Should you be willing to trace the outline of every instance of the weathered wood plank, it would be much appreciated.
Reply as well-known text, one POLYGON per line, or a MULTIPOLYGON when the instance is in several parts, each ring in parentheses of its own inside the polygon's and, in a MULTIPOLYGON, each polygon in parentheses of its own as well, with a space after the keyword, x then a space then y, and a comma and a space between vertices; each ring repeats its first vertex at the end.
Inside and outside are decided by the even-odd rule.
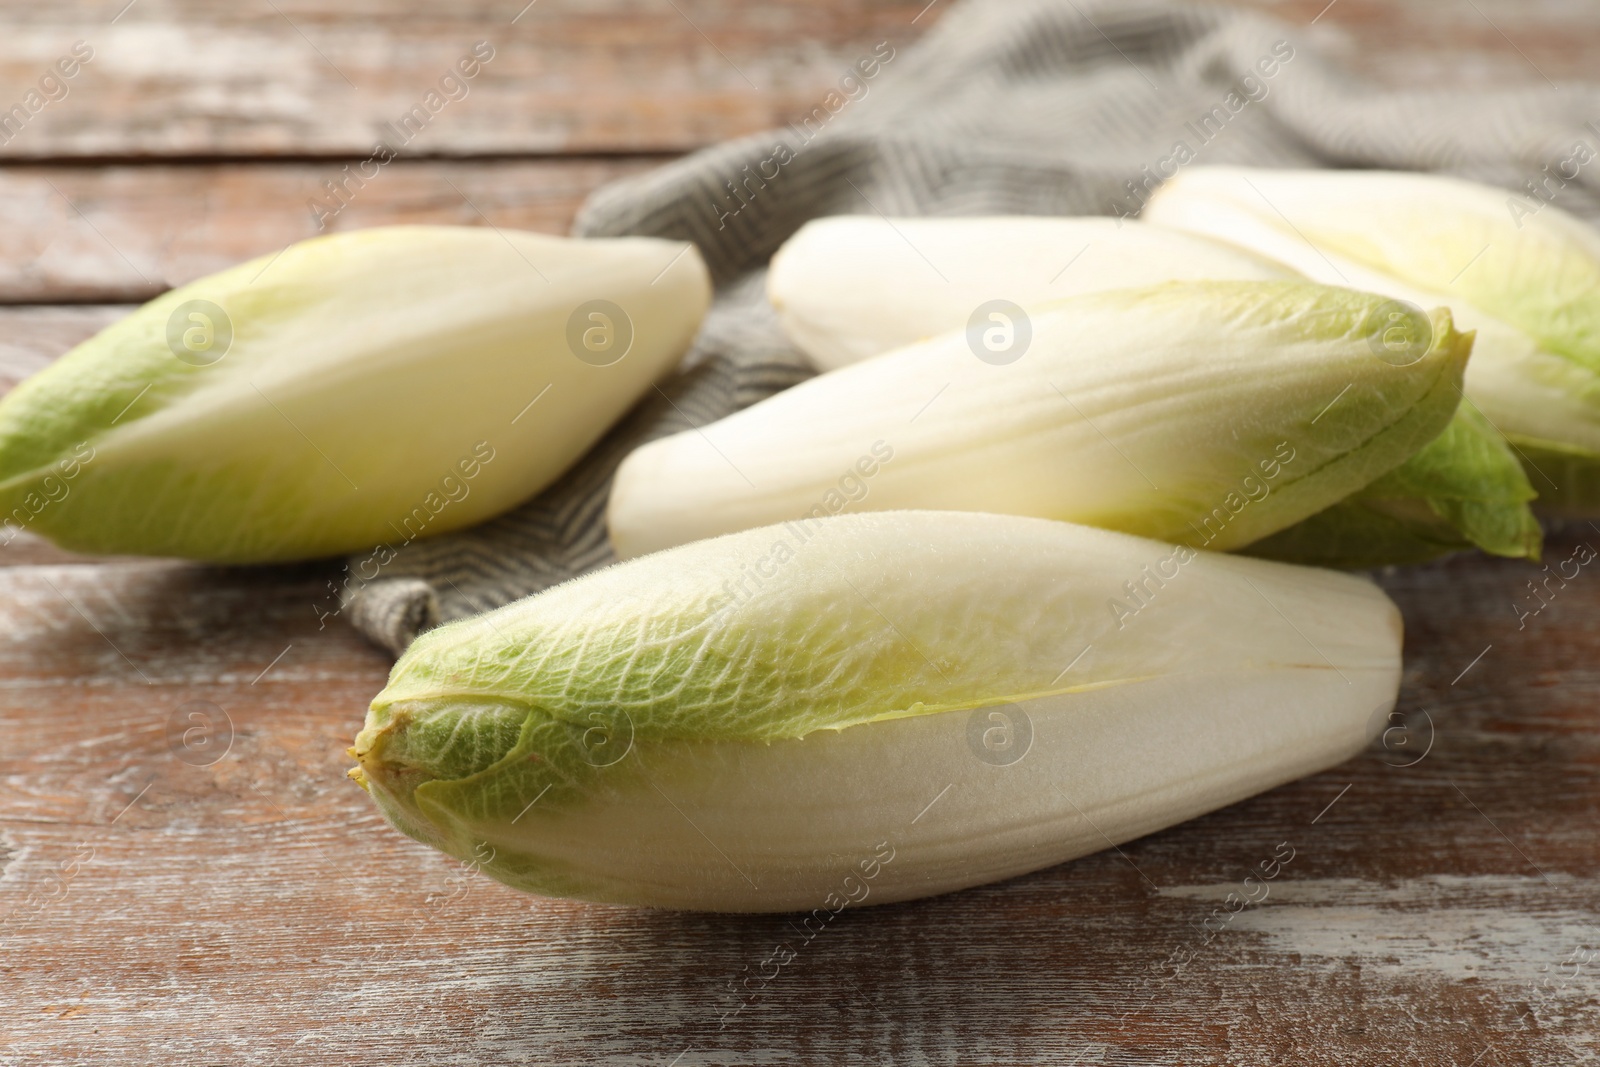
MULTIPOLYGON (((1600 629, 1600 579, 1582 567, 1520 631, 1513 605, 1538 567, 1468 558, 1387 577, 1409 621, 1405 728, 1343 767, 1109 852, 1006 883, 917 903, 845 912, 808 943, 790 917, 725 918, 637 911, 520 897, 389 831, 344 774, 346 745, 387 664, 343 627, 316 628, 317 567, 250 571, 146 563, 0 570, 1 627, 14 637, 0 652, 0 772, 8 797, 0 822, 1 1062, 331 1062, 748 1063, 1131 1063, 1542 1064, 1600 1056, 1600 868, 1591 830, 1600 811, 1594 641, 1600 629), (170 732, 173 715, 196 700, 225 710, 233 741, 223 758, 170 732), (1223 899, 1286 842, 1293 851, 1262 901, 1230 917, 1223 899), (770 984, 756 977, 779 943, 797 954, 770 984)), ((1549 560, 1569 560, 1580 534, 1553 543, 1549 560)))
POLYGON ((598 7, 580 0, 483 0, 327 5, 310 0, 226 4, 200 1, 137 4, 111 23, 121 4, 76 0, 9 12, 0 54, 0 83, 19 98, 81 39, 94 53, 60 100, 46 104, 0 152, 12 158, 325 154, 362 156, 432 90, 449 100, 404 149, 408 154, 558 153, 604 151, 677 152, 774 125, 810 109, 857 59, 886 37, 908 45, 935 16, 913 23, 926 0, 780 0, 755 6, 727 0, 623 0, 598 7), (488 60, 463 89, 439 83, 481 41, 488 60))
MULTIPOLYGON (((0 303, 144 300, 168 287, 321 232, 309 205, 313 197, 331 205, 322 182, 339 179, 359 158, 321 162, 163 166, 22 166, 0 169, 0 303)), ((1291 22, 1307 23, 1321 14, 1311 32, 1338 44, 1347 61, 1380 82, 1400 84, 1540 84, 1543 76, 1563 83, 1582 73, 1593 21, 1571 2, 1528 8, 1501 0, 1471 6, 1437 1, 1399 7, 1370 0, 1255 2, 1291 22)), ((610 158, 581 160, 396 161, 383 167, 327 225, 338 229, 406 222, 442 222, 566 232, 583 197, 608 180, 645 169, 655 160, 610 158)), ((654 51, 653 16, 629 7, 605 20, 542 4, 531 11, 551 21, 527 47, 555 49, 563 34, 576 34, 559 53, 602 65, 592 77, 613 92, 645 91, 648 72, 667 60, 654 51), (629 79, 621 79, 594 34, 622 35, 631 24, 629 79)), ((88 92, 97 59, 83 69, 81 86, 59 104, 82 110, 81 120, 113 124, 119 136, 135 136, 122 115, 101 113, 113 103, 138 96, 141 112, 169 132, 184 125, 167 112, 174 106, 132 72, 99 68, 109 100, 88 92)), ((763 34, 791 31, 787 47, 799 47, 796 10, 781 6, 756 22, 732 9, 713 9, 731 37, 757 49, 763 34)), ((886 5, 861 16, 852 32, 840 12, 819 11, 806 31, 834 41, 890 33, 898 7, 886 5)), ((24 24, 20 36, 0 43, 0 72, 48 28, 88 17, 87 9, 24 24)), ((348 100, 309 112, 316 121, 350 121, 374 94, 342 87, 348 100)), ((682 148, 778 122, 784 103, 776 102, 761 122, 646 147, 682 148)), ((49 133, 53 104, 0 151, 23 157, 30 138, 49 133)), ((421 33, 411 22, 384 20, 368 11, 359 32, 421 33)), ((205 88, 207 65, 183 72, 185 89, 226 98, 218 87, 205 88)), ((642 147, 635 137, 608 134, 608 139, 576 146, 609 151, 642 147)), ((147 36, 176 15, 132 8, 153 22, 137 24, 147 36)), ((243 152, 247 146, 204 139, 207 155, 243 152)), ((227 69, 273 55, 272 49, 247 49, 227 69)), ((133 155, 193 154, 194 149, 119 149, 133 155)), ((481 5, 456 16, 463 27, 493 12, 481 5)), ((634 115, 664 103, 659 95, 633 101, 634 115)), ((776 100, 772 92, 741 86, 748 100, 776 100)), ((305 151, 340 133, 306 133, 305 151)), ((484 119, 503 132, 518 121, 502 115, 484 119)), ((228 137, 245 137, 247 124, 229 119, 228 137)), ((424 137, 445 133, 448 109, 424 137)), ((590 92, 575 92, 569 106, 589 106, 590 92)), ((461 108, 500 106, 470 95, 461 108)), ((345 25, 343 16, 317 16, 329 28, 345 25)), ((366 141, 328 151, 366 153, 366 141)), ((427 151, 477 151, 449 143, 427 151)), ((299 37, 295 39, 312 61, 322 63, 299 37)), ((296 23, 307 12, 284 8, 296 23)), ((74 151, 51 149, 40 154, 70 156, 74 151)), ((280 151, 265 142, 251 151, 280 151)), ((699 24, 698 8, 683 8, 699 24)))
POLYGON ((651 161, 621 160, 394 162, 360 185, 353 182, 344 207, 320 223, 308 204, 315 198, 329 208, 340 203, 325 192, 322 182, 343 180, 343 163, 0 168, 0 303, 71 301, 143 301, 169 288, 320 233, 388 224, 461 224, 566 234, 583 199, 599 184, 649 168, 651 161))
MULTIPOLYGON (((943 12, 919 0, 738 3, 731 0, 625 0, 598 8, 578 0, 504 0, 367 2, 330 8, 311 0, 225 5, 211 0, 136 4, 111 23, 121 4, 76 0, 8 12, 0 50, 0 81, 18 101, 80 39, 95 52, 60 100, 46 104, 0 150, 0 158, 363 155, 478 41, 489 41, 495 56, 403 151, 446 156, 489 153, 678 152, 783 123, 811 109, 852 62, 881 39, 908 46, 943 12)), ((1335 39, 1343 33, 1351 61, 1382 83, 1414 85, 1512 84, 1581 79, 1589 73, 1592 15, 1584 0, 1393 3, 1368 0, 1250 0, 1251 4, 1335 39)))
POLYGON ((80 305, 72 306, 0 307, 0 394, 4 394, 24 378, 42 368, 62 353, 128 313, 132 308, 121 306, 80 305))

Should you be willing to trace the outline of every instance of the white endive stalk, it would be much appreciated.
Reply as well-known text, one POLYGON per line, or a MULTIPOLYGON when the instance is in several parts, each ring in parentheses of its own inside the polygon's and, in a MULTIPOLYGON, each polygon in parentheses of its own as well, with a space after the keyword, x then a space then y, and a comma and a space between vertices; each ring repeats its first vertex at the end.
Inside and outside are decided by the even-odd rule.
POLYGON ((833 369, 936 335, 966 328, 969 318, 989 301, 1004 300, 1025 309, 1075 295, 1182 280, 1283 280, 1294 273, 1234 246, 1174 231, 1111 219, 1020 216, 885 219, 874 216, 835 216, 808 221, 773 255, 766 288, 786 336, 821 370, 833 369))
POLYGON ((1477 331, 1475 354, 1465 382, 1468 397, 1523 453, 1543 509, 1593 513, 1600 509, 1600 233, 1552 205, 1533 206, 1506 191, 1448 177, 1388 172, 1286 171, 1220 168, 1188 168, 1163 186, 1141 216, 1149 222, 1232 242, 1323 282, 1382 292, 1424 307, 1448 305, 1459 327, 1477 331))
POLYGON ((1015 361, 996 366, 967 334, 946 335, 821 375, 712 425, 652 442, 629 455, 616 475, 607 516, 613 545, 624 558, 734 530, 852 510, 939 508, 1056 518, 1216 549, 1241 547, 1328 507, 1395 467, 1444 429, 1459 401, 1460 376, 1471 346, 1441 311, 1432 318, 1430 338, 1399 366, 1378 356, 1384 298, 1306 283, 1195 282, 1086 295, 1034 311, 1028 348, 1015 361))
MULTIPOLYGON (((886 219, 843 215, 808 222, 775 255, 768 277, 769 296, 791 341, 824 370, 845 365, 932 336, 966 328, 974 318, 984 327, 1066 296, 1178 280, 1270 280, 1302 277, 1290 268, 1229 243, 1177 229, 1103 218, 980 217, 886 219)), ((1469 405, 1459 408, 1449 430, 1384 478, 1382 507, 1371 500, 1342 502, 1286 532, 1264 549, 1290 561, 1370 566, 1424 560, 1472 546, 1499 555, 1537 557, 1542 534, 1526 502, 1535 495, 1514 453, 1469 405)))
POLYGON ((0 517, 77 550, 249 562, 321 556, 430 536, 485 520, 545 488, 587 449, 687 348, 710 298, 708 275, 694 247, 657 239, 571 240, 520 232, 460 227, 393 227, 315 238, 164 294, 86 342, 0 400, 0 517))
POLYGON ((1401 674, 1401 621, 1395 606, 1370 582, 1338 573, 1207 553, 1068 524, 982 513, 895 512, 748 531, 617 565, 482 616, 425 633, 397 664, 353 748, 357 777, 397 828, 526 891, 630 904, 727 911, 830 909, 930 895, 1021 874, 1153 831, 1345 760, 1363 747, 1392 708, 1401 674))

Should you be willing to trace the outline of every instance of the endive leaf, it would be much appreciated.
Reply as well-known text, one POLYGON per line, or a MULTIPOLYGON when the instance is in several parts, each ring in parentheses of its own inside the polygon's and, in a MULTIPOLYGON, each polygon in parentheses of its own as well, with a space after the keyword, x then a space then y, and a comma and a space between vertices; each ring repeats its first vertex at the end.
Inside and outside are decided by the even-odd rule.
POLYGON ((1231 210, 1245 211, 1287 236, 1430 293, 1450 295, 1530 335, 1545 349, 1600 372, 1600 234, 1553 205, 1530 212, 1506 191, 1446 176, 1399 172, 1254 170, 1239 168, 1192 168, 1163 187, 1144 219, 1166 225, 1179 202, 1191 197, 1225 198, 1231 210))
POLYGON ((1379 358, 1383 297, 1298 282, 1193 282, 1085 295, 1037 310, 1031 317, 1031 343, 1020 359, 998 366, 979 358, 966 335, 948 335, 824 374, 710 426, 654 442, 630 454, 615 478, 608 514, 612 543, 624 557, 748 527, 853 509, 946 508, 1056 518, 1217 549, 1239 548, 1306 518, 1377 479, 1443 431, 1459 401, 1460 376, 1472 343, 1436 312, 1408 362, 1379 358))
POLYGON ((1056 522, 974 513, 890 512, 748 531, 617 565, 498 610, 424 634, 397 664, 354 746, 361 780, 397 827, 524 890, 630 903, 733 911, 821 907, 842 878, 884 843, 895 857, 871 877, 873 902, 932 894, 1048 865, 1138 835, 1338 761, 1359 750, 1393 702, 1399 678, 1400 618, 1372 584, 1343 575, 1203 552, 1056 522))
MULTIPOLYGON (((869 216, 838 216, 809 221, 772 257, 767 290, 786 334, 819 368, 837 368, 934 335, 964 329, 974 310, 999 297, 1029 310, 1071 295, 1151 285, 1170 280, 1265 280, 1294 278, 1292 269, 1235 245, 1177 229, 1109 218, 978 217, 885 219, 869 216)), ((1446 451, 1457 445, 1470 449, 1478 431, 1470 429, 1436 438, 1426 457, 1409 458, 1394 475, 1429 490, 1410 502, 1389 496, 1380 517, 1361 501, 1296 527, 1272 542, 1285 559, 1309 562, 1352 555, 1376 563, 1400 563, 1474 544, 1496 554, 1537 552, 1537 540, 1507 536, 1507 531, 1538 531, 1525 498, 1506 493, 1475 502, 1470 511, 1433 506, 1437 501, 1462 499, 1459 485, 1434 486, 1440 468, 1475 471, 1494 485, 1521 477, 1515 454, 1504 448, 1452 456, 1446 451), (1443 527, 1448 514, 1460 514, 1463 526, 1443 527)))
POLYGON ((1446 431, 1400 466, 1336 505, 1244 549, 1247 554, 1288 561, 1339 567, 1362 567, 1421 562, 1472 547, 1500 556, 1539 559, 1543 533, 1526 505, 1536 495, 1504 439, 1469 405, 1461 406, 1446 431))
POLYGON ((487 519, 542 489, 588 448, 687 347, 710 297, 708 276, 693 247, 650 238, 574 241, 526 233, 462 227, 392 227, 314 238, 167 293, 82 344, 0 400, 0 514, 71 549, 247 562, 326 555, 429 536, 487 519))
POLYGON ((1447 305, 1461 329, 1477 331, 1476 353, 1465 382, 1468 396, 1520 452, 1541 499, 1539 506, 1559 512, 1600 515, 1600 495, 1571 489, 1600 483, 1600 233, 1552 205, 1534 206, 1506 191, 1442 176, 1383 172, 1258 170, 1219 167, 1188 169, 1163 186, 1141 216, 1151 222, 1233 242, 1321 281, 1387 293, 1422 306, 1447 305), (1571 474, 1565 479, 1551 478, 1532 455, 1556 451, 1571 474))
POLYGON ((1025 309, 1076 295, 1183 280, 1288 280, 1295 272, 1235 246, 1173 230, 1102 217, 1078 218, 1023 216, 888 219, 851 214, 807 221, 772 257, 766 288, 785 334, 819 369, 828 370, 963 327, 978 306, 999 297, 1025 309))

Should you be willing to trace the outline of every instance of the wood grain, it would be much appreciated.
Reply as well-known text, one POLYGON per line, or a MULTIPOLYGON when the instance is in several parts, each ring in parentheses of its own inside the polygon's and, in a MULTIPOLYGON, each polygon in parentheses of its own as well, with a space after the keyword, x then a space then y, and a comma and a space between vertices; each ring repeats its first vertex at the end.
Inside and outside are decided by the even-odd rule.
MULTIPOLYGON (((457 4, 365 0, 331 9, 315 0, 139 2, 111 23, 122 2, 74 0, 7 12, 8 33, 0 40, 0 83, 18 99, 79 39, 94 49, 94 57, 69 84, 67 98, 48 104, 0 150, 0 159, 361 156, 477 41, 489 40, 496 53, 461 101, 448 103, 405 152, 427 156, 594 152, 680 152, 786 122, 810 110, 852 62, 881 39, 908 46, 936 19, 948 0, 920 18, 927 0, 777 0, 757 5, 728 0, 536 0, 471 0, 457 4)), ((1587 45, 1593 10, 1586 0, 1474 0, 1251 0, 1251 5, 1344 45, 1347 58, 1382 83, 1419 86, 1565 82, 1584 78, 1592 65, 1587 45)))
POLYGON ((346 163, 263 163, 84 167, 0 167, 0 304, 56 301, 137 302, 255 256, 274 254, 288 244, 327 232, 394 224, 482 225, 566 234, 583 199, 599 184, 650 168, 652 161, 636 159, 560 160, 389 163, 350 195, 347 204, 321 227, 309 203, 335 204, 321 183, 343 180, 346 163))
POLYGON ((0 307, 0 394, 7 392, 25 377, 43 368, 64 352, 128 313, 132 307, 87 305, 71 306, 0 307))
MULTIPOLYGON (((736 918, 642 911, 522 897, 390 831, 344 774, 346 746, 388 664, 343 627, 316 628, 322 569, 222 570, 161 563, 43 566, 0 570, 0 724, 7 795, 4 837, 3 1063, 210 1062, 281 1064, 309 1062, 766 1063, 1174 1063, 1460 1064, 1581 1062, 1600 1053, 1600 872, 1591 830, 1600 811, 1594 642, 1600 623, 1600 577, 1584 571, 1520 632, 1511 605, 1535 567, 1469 558, 1388 577, 1410 627, 1404 729, 1347 765, 1127 846, 1006 883, 918 903, 846 912, 808 944, 787 916, 736 918), (1224 897, 1286 841, 1294 851, 1262 902, 1225 920, 1224 897), (169 725, 199 701, 226 712, 187 749, 169 725), (799 953, 775 981, 738 987, 781 942, 799 953)), ((1552 545, 1552 560, 1571 554, 1573 538, 1552 545)))
POLYGON ((892 35, 896 47, 912 42, 931 19, 912 24, 927 0, 777 0, 757 5, 728 0, 536 0, 384 3, 372 0, 333 7, 311 0, 248 0, 240 5, 203 0, 137 4, 111 24, 122 3, 77 0, 11 12, 0 55, 0 83, 19 96, 79 39, 95 52, 64 98, 43 108, 0 152, 10 158, 316 155, 362 156, 479 41, 489 42, 494 56, 468 84, 465 98, 449 102, 405 150, 410 154, 678 152, 775 125, 811 109, 859 57, 892 35))
MULTIPOLYGON (((354 91, 268 6, 253 17, 202 7, 149 8, 141 3, 113 28, 199 54, 222 49, 234 62, 129 71, 110 52, 90 61, 64 101, 51 105, 0 150, 0 159, 99 157, 191 159, 187 164, 0 166, 0 303, 136 301, 320 231, 309 204, 369 153, 372 136, 345 128, 384 97, 375 87, 354 91), (298 102, 303 122, 277 130, 270 112, 241 113, 252 96, 226 79, 253 79, 276 93, 334 93, 337 107, 298 102), (299 58, 281 71, 251 65, 283 62, 282 48, 189 38, 231 32, 290 34, 299 58), (291 153, 329 155, 312 162, 193 162, 193 157, 291 153), (218 112, 197 126, 186 116, 188 93, 203 97, 218 112), (116 130, 62 132, 72 108, 81 123, 114 121, 116 130), (138 122, 120 113, 125 98, 138 100, 138 122)), ((609 106, 664 129, 662 80, 708 92, 717 80, 681 67, 695 44, 677 36, 699 25, 730 57, 726 62, 699 36, 694 38, 731 75, 740 55, 761 55, 763 69, 783 62, 788 80, 822 76, 862 42, 919 33, 940 11, 910 23, 922 6, 882 4, 852 15, 831 7, 767 6, 759 10, 704 4, 621 5, 606 18, 542 0, 517 26, 539 16, 539 31, 509 50, 543 72, 489 64, 457 114, 446 107, 407 154, 607 152, 606 158, 404 160, 387 164, 328 225, 331 230, 426 221, 567 233, 577 208, 594 187, 657 163, 637 151, 672 152, 787 121, 810 107, 829 80, 809 95, 739 84, 730 96, 770 110, 718 124, 727 106, 681 100, 675 111, 709 126, 651 141, 605 125, 589 111, 609 106), (558 147, 513 135, 530 117, 554 113, 543 98, 511 99, 547 83, 582 84, 564 65, 582 62, 606 93, 562 92, 575 139, 558 147), (470 110, 502 140, 475 140, 452 122, 470 110), (780 58, 803 45, 811 66, 780 58), (503 73, 496 95, 479 91, 503 73)), ((1401 85, 1541 84, 1544 77, 1562 82, 1584 73, 1586 8, 1566 2, 1529 7, 1504 0, 1396 5, 1365 0, 1257 2, 1253 6, 1306 28, 1379 82, 1401 85)), ((336 34, 381 35, 387 43, 349 47, 380 65, 383 78, 403 79, 411 57, 492 22, 499 5, 470 5, 445 16, 421 4, 389 18, 364 7, 332 14, 280 4, 287 19, 336 34)), ((51 62, 45 45, 89 25, 98 8, 71 5, 33 16, 0 44, 0 70, 21 86, 38 77, 24 72, 51 62)))

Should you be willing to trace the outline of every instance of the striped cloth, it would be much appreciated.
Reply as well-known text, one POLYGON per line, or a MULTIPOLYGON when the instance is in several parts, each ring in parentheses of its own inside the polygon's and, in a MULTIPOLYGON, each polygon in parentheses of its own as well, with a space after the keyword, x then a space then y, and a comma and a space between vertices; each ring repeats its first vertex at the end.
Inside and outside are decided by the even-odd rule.
POLYGON ((1522 191, 1531 180, 1565 210, 1600 219, 1600 162, 1565 183, 1550 177, 1579 141, 1600 150, 1600 92, 1538 87, 1493 93, 1378 90, 1320 54, 1303 29, 1246 13, 1180 3, 1049 0, 997 3, 970 0, 952 7, 915 48, 884 41, 840 73, 839 88, 796 124, 717 146, 595 192, 574 224, 579 235, 642 234, 693 240, 719 284, 715 304, 683 365, 555 485, 524 505, 476 528, 407 545, 374 581, 348 580, 340 611, 372 641, 398 654, 424 629, 504 604, 613 561, 602 522, 610 480, 625 454, 645 441, 715 420, 800 381, 812 372, 782 336, 763 296, 765 262, 799 224, 821 215, 1136 214, 1144 198, 1176 167, 1193 163, 1410 169, 1448 172, 1522 191))

